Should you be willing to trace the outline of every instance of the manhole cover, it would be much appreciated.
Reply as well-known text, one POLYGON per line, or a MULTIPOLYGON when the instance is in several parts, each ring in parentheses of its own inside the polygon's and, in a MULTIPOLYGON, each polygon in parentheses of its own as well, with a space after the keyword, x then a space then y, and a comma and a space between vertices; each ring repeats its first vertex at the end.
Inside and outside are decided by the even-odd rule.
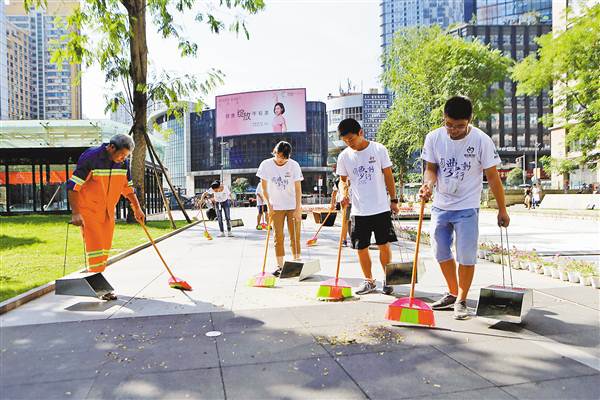
POLYGON ((210 331, 206 333, 205 336, 210 337, 217 337, 222 335, 222 332, 218 331, 210 331))

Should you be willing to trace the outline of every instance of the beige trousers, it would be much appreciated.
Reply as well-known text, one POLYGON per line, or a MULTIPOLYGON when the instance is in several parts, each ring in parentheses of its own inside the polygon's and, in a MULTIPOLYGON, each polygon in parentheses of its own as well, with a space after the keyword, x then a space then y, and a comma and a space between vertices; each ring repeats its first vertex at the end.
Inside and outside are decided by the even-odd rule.
POLYGON ((275 238, 275 248, 277 257, 282 257, 285 255, 284 242, 284 222, 287 218, 288 231, 290 236, 290 243, 293 255, 300 255, 300 239, 301 221, 295 221, 293 217, 294 213, 294 210, 274 210, 272 214, 272 222, 275 238))

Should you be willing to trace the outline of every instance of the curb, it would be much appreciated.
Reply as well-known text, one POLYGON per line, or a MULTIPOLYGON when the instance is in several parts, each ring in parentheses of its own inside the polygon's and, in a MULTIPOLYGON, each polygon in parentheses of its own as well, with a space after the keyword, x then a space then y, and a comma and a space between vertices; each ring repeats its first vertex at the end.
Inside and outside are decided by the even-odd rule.
MULTIPOLYGON (((33 288, 26 292, 4 301, 0 303, 0 315, 15 309, 20 306, 55 290, 55 282, 53 281, 46 284, 33 288)), ((120 253, 108 259, 107 266, 108 266, 142 250, 151 246, 151 244, 148 240, 148 242, 141 244, 122 253, 120 253)), ((158 243, 196 225, 203 221, 193 221, 193 222, 166 234, 153 240, 158 243)), ((82 270, 81 272, 86 272, 82 270)))
MULTIPOLYGON (((600 221, 600 215, 588 215, 576 213, 570 213, 566 209, 562 214, 560 211, 544 212, 538 212, 526 210, 510 210, 510 206, 507 210, 510 215, 522 215, 542 217, 550 218, 555 219, 576 219, 583 220, 600 221)), ((481 209, 482 211, 487 212, 497 212, 497 209, 481 209)))

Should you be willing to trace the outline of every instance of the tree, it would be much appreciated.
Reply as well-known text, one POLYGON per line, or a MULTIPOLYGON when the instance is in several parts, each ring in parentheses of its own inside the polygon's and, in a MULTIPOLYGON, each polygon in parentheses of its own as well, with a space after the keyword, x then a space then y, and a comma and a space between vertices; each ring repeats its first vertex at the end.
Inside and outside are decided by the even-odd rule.
POLYGON ((520 167, 516 167, 511 170, 507 175, 506 179, 506 183, 511 186, 517 186, 523 183, 523 171, 520 167))
POLYGON ((232 191, 235 193, 240 194, 245 192, 249 186, 249 180, 246 178, 241 177, 236 179, 235 179, 232 184, 232 191))
POLYGON ((393 126, 394 138, 384 139, 390 130, 382 131, 378 138, 387 142, 400 141, 402 146, 408 146, 407 153, 412 154, 422 148, 425 135, 442 123, 443 105, 448 98, 455 95, 465 95, 472 99, 474 107, 474 115, 477 120, 485 120, 502 106, 504 95, 502 90, 493 88, 493 84, 505 79, 512 60, 504 56, 497 50, 493 50, 477 41, 470 42, 443 32, 439 27, 419 27, 400 31, 395 37, 388 54, 384 56, 386 70, 382 77, 383 83, 395 93, 393 112, 387 117, 394 120, 393 126))
MULTIPOLYGON (((81 64, 87 67, 97 63, 105 75, 106 81, 115 92, 107 98, 107 109, 115 110, 120 105, 125 105, 134 120, 130 131, 136 144, 131 163, 134 186, 140 202, 144 208, 144 174, 147 146, 152 146, 147 140, 147 115, 148 101, 164 104, 167 109, 167 116, 180 116, 182 111, 187 108, 187 103, 182 103, 180 99, 205 94, 222 81, 223 75, 219 70, 208 71, 208 77, 201 83, 195 75, 174 76, 165 72, 158 72, 148 81, 147 16, 163 39, 176 39, 181 57, 196 57, 198 50, 197 42, 186 37, 184 29, 180 24, 185 15, 194 13, 196 22, 208 24, 211 32, 217 34, 227 28, 237 34, 242 31, 248 39, 249 34, 242 16, 237 14, 228 24, 217 15, 222 9, 254 14, 264 8, 264 0, 220 0, 216 2, 199 2, 195 0, 82 0, 79 8, 62 22, 70 31, 55 44, 51 60, 60 66, 64 63, 81 64)), ((33 7, 44 7, 47 0, 25 0, 24 5, 27 10, 33 7)), ((197 109, 201 110, 202 102, 201 97, 197 103, 197 109)))
POLYGON ((568 186, 569 174, 576 169, 581 162, 581 160, 573 159, 563 159, 555 158, 548 156, 544 156, 539 159, 544 169, 551 172, 562 176, 563 180, 563 189, 566 194, 568 190, 568 186))
MULTIPOLYGON (((541 36, 536 40, 539 46, 537 53, 528 56, 516 65, 512 74, 514 80, 518 82, 517 95, 535 95, 544 90, 550 90, 554 105, 554 116, 550 115, 542 121, 547 127, 563 126, 568 130, 567 143, 580 145, 583 156, 580 163, 598 163, 593 150, 599 148, 600 132, 600 3, 586 9, 578 16, 569 16, 567 20, 567 29, 561 32, 554 32, 541 36)), ((560 160, 555 160, 554 167, 560 164, 560 160)))

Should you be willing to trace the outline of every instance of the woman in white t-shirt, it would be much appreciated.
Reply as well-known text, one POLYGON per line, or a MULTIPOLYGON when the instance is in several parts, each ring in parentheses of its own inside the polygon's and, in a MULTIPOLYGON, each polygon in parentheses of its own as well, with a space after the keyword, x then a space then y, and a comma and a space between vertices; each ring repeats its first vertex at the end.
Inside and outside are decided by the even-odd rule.
POLYGON ((272 275, 279 276, 284 262, 285 251, 284 246, 284 223, 286 219, 294 261, 299 259, 301 253, 299 236, 301 220, 301 182, 303 178, 302 172, 298 163, 290 158, 292 149, 289 143, 282 141, 275 146, 273 153, 273 157, 262 161, 256 174, 261 180, 263 198, 268 207, 270 220, 275 233, 275 248, 278 267, 272 275))
POLYGON ((220 231, 219 237, 225 237, 223 219, 223 213, 225 217, 227 226, 227 236, 232 237, 233 235, 231 232, 230 203, 231 193, 228 187, 224 186, 218 179, 212 182, 210 189, 203 194, 203 197, 207 197, 211 198, 217 212, 217 217, 219 225, 220 231))

